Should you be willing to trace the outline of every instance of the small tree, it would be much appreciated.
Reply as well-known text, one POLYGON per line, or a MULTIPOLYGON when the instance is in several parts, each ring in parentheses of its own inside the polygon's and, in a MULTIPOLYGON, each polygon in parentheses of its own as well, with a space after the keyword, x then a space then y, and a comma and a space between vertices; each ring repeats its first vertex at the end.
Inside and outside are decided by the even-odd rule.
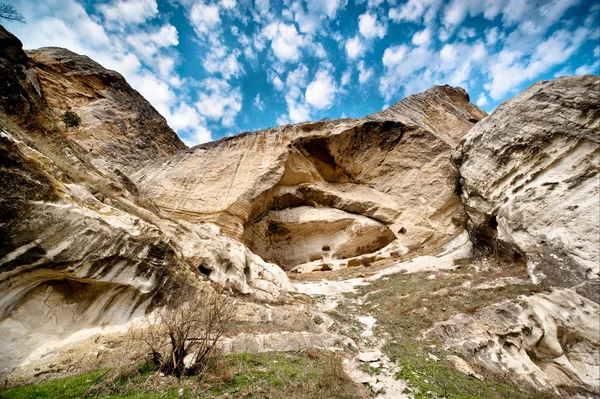
POLYGON ((61 115, 61 119, 65 124, 67 128, 76 127, 80 125, 81 123, 81 119, 78 114, 72 111, 66 111, 61 115))
POLYGON ((159 311, 152 317, 147 317, 148 327, 144 329, 131 330, 132 338, 143 342, 148 346, 150 359, 157 369, 166 375, 173 375, 178 378, 184 375, 201 375, 209 365, 215 354, 218 342, 229 328, 235 312, 235 304, 231 298, 212 292, 190 298, 175 309, 163 309, 159 311), (187 362, 185 360, 190 356, 187 362))
POLYGON ((0 19, 11 21, 17 21, 15 22, 25 23, 25 18, 16 8, 9 4, 5 3, 0 3, 0 19))

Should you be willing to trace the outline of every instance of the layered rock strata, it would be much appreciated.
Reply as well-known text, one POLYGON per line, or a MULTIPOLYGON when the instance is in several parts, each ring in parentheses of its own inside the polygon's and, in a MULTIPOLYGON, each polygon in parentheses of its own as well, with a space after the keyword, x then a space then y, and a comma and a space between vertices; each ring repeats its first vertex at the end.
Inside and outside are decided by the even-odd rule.
POLYGON ((478 248, 490 249, 512 258, 525 257, 532 280, 559 287, 570 287, 596 302, 600 302, 599 270, 600 266, 600 188, 598 183, 600 166, 600 77, 588 75, 581 77, 568 77, 535 83, 523 93, 499 106, 489 117, 476 125, 466 137, 460 149, 454 156, 454 161, 460 168, 465 209, 469 217, 469 230, 472 239, 478 248))
POLYGON ((195 223, 206 221, 217 224, 227 236, 243 241, 257 255, 286 269, 317 259, 328 260, 352 257, 379 250, 393 242, 407 248, 434 247, 453 238, 463 229, 462 206, 454 191, 455 171, 448 161, 455 144, 484 113, 471 104, 463 89, 440 86, 403 100, 389 109, 362 119, 343 119, 284 126, 252 133, 246 133, 195 147, 154 163, 134 174, 133 179, 144 194, 151 198, 161 210, 175 218, 195 223))

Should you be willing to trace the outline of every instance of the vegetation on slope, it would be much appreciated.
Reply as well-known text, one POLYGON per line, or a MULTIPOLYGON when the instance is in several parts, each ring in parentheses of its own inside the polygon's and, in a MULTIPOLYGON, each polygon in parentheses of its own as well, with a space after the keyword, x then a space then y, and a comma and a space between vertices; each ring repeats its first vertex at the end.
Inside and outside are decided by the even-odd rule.
MULTIPOLYGON (((422 332, 440 321, 446 320, 457 313, 471 313, 479 308, 524 294, 539 292, 542 288, 525 282, 487 289, 473 289, 469 287, 507 277, 526 278, 525 269, 520 265, 501 265, 485 260, 464 260, 457 270, 435 273, 401 274, 378 280, 368 286, 360 287, 357 293, 347 295, 349 300, 331 314, 338 320, 344 320, 344 315, 360 313, 371 314, 377 318, 376 335, 386 338, 387 344, 382 348, 384 353, 401 368, 396 378, 408 381, 415 399, 447 398, 452 399, 508 398, 517 399, 548 399, 554 396, 528 387, 516 386, 507 376, 491 375, 484 370, 475 370, 486 378, 482 381, 459 372, 445 357, 451 354, 440 347, 439 343, 422 339, 422 332)), ((347 333, 356 335, 356 326, 352 326, 347 333)))
POLYGON ((319 399, 359 399, 368 397, 363 389, 355 384, 343 373, 340 359, 329 352, 310 350, 299 352, 275 352, 260 354, 238 354, 220 358, 202 379, 192 378, 177 379, 172 377, 162 377, 149 365, 143 365, 130 374, 125 373, 117 379, 113 379, 103 370, 77 376, 64 378, 44 383, 13 388, 4 392, 3 399, 45 399, 64 398, 117 399, 134 398, 138 399, 171 398, 254 398, 319 399))

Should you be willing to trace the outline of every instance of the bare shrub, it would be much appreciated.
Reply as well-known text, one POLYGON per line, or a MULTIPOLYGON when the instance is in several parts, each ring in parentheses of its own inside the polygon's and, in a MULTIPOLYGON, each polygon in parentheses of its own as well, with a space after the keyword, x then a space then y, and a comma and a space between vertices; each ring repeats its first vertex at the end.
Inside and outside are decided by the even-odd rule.
POLYGON ((154 364, 155 368, 166 375, 172 375, 178 378, 184 375, 201 375, 206 369, 215 355, 218 342, 230 327, 235 311, 235 302, 230 298, 216 293, 210 292, 187 298, 181 305, 174 309, 163 309, 158 311, 152 316, 147 318, 148 327, 141 329, 131 329, 131 335, 133 339, 143 342, 149 350, 150 361, 154 364))

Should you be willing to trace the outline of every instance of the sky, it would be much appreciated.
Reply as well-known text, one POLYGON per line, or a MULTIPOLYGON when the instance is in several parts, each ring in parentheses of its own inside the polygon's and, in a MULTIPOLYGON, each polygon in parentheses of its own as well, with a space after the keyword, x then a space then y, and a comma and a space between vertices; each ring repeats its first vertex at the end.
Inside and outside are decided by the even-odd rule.
POLYGON ((600 0, 206 0, 8 0, 26 17, 26 24, 3 22, 4 27, 20 38, 26 49, 57 45, 90 57, 107 68, 116 70, 160 112, 185 143, 190 146, 246 131, 257 130, 284 124, 343 117, 358 117, 381 110, 407 96, 441 83, 463 87, 477 106, 488 112, 537 81, 567 75, 600 74, 600 0))

